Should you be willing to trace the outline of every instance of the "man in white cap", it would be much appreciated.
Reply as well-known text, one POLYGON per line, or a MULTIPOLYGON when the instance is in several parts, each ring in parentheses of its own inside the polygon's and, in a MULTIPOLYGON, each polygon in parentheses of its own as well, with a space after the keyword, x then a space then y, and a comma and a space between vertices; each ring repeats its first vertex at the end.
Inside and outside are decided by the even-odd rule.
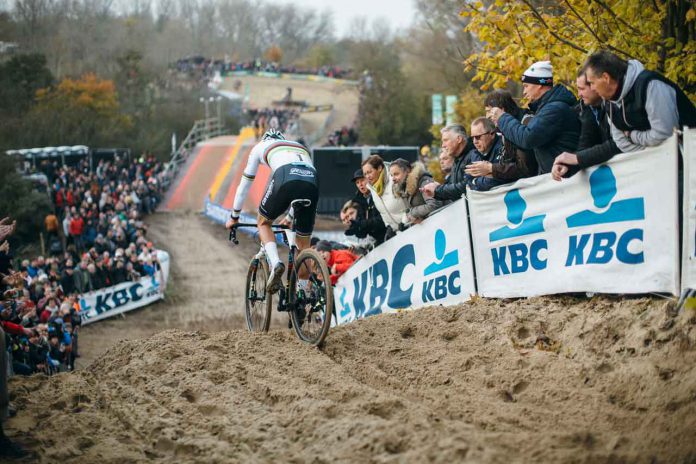
POLYGON ((504 137, 523 150, 533 150, 539 167, 539 175, 551 172, 554 160, 561 152, 575 152, 580 134, 580 123, 574 108, 576 101, 574 95, 561 84, 554 86, 552 67, 548 60, 535 63, 527 69, 522 77, 524 97, 529 101, 529 108, 534 116, 527 125, 523 125, 513 116, 504 112, 502 108, 492 107, 486 116, 496 123, 504 137))

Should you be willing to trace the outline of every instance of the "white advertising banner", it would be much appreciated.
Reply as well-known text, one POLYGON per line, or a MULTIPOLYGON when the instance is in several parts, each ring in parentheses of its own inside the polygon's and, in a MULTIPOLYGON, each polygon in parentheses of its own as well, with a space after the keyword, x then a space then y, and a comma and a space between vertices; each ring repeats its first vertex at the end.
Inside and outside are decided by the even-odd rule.
POLYGON ((87 324, 135 309, 149 304, 163 298, 169 272, 169 256, 167 252, 158 249, 157 253, 161 269, 152 276, 143 277, 136 281, 123 283, 96 291, 81 295, 80 302, 82 324, 87 324))
POLYGON ((684 146, 683 153, 684 157, 684 190, 683 203, 684 207, 683 214, 683 248, 682 289, 696 289, 696 129, 685 129, 683 138, 684 146))
POLYGON ((336 323, 341 324, 371 315, 440 304, 456 304, 468 300, 475 291, 474 276, 465 200, 459 200, 383 244, 353 265, 338 281, 334 288, 334 302, 336 310, 336 323))
POLYGON ((489 192, 468 192, 479 295, 486 297, 519 297, 571 292, 630 293, 662 292, 677 294, 679 287, 677 196, 677 140, 675 135, 661 146, 634 153, 617 155, 609 163, 590 168, 558 183, 548 175, 525 179, 489 192))

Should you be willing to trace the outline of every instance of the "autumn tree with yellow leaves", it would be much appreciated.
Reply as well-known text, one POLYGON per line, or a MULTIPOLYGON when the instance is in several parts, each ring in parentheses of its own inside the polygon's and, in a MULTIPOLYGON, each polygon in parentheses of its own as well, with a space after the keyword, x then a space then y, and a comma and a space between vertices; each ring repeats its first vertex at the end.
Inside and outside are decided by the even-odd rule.
POLYGON ((566 0, 560 1, 528 0, 488 1, 467 2, 459 14, 469 20, 465 30, 479 38, 481 49, 465 59, 465 67, 476 71, 475 78, 483 90, 504 87, 510 79, 518 80, 526 68, 535 61, 550 60, 554 67, 554 80, 569 83, 574 81, 577 70, 589 54, 600 49, 607 49, 626 59, 638 59, 649 69, 656 70, 680 85, 692 99, 696 96, 696 6, 691 0, 566 0))
POLYGON ((127 141, 122 139, 132 125, 131 119, 122 113, 113 81, 101 79, 90 73, 78 79, 64 78, 54 87, 39 89, 36 93, 36 103, 28 115, 32 129, 32 146, 49 145, 68 145, 83 144, 91 146, 113 143, 124 145, 127 141))

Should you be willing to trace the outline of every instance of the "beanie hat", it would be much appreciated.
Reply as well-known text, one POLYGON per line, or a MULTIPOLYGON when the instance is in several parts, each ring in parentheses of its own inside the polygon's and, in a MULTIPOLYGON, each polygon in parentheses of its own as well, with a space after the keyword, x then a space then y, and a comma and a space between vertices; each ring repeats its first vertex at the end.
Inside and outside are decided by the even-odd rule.
POLYGON ((322 240, 317 243, 315 247, 317 251, 324 252, 328 252, 332 250, 332 248, 331 243, 325 240, 322 240))
POLYGON ((553 74, 552 76, 553 69, 550 61, 540 61, 531 65, 524 73, 521 80, 525 83, 549 86, 553 86, 553 74))

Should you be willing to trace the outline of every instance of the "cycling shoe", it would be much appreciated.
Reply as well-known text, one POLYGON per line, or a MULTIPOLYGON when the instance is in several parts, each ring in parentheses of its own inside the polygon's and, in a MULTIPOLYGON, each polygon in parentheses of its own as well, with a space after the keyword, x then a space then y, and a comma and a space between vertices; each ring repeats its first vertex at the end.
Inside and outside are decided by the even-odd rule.
POLYGON ((280 288, 282 283, 282 276, 285 270, 285 266, 282 262, 278 262, 273 268, 270 274, 271 274, 267 282, 266 290, 269 294, 273 294, 277 292, 280 288))

